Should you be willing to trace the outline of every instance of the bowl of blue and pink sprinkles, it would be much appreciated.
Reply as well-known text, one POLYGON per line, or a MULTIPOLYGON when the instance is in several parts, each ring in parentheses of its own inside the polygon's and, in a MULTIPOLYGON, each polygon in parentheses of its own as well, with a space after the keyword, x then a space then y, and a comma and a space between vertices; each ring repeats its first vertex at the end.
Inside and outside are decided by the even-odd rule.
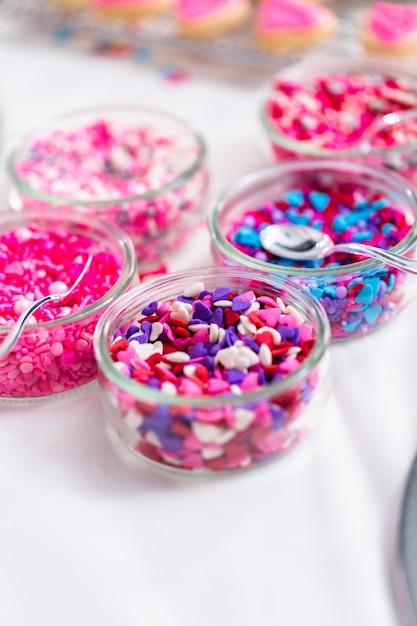
POLYGON ((292 449, 310 433, 320 420, 329 389, 328 348, 330 334, 328 321, 324 311, 315 298, 289 281, 240 268, 212 267, 174 274, 137 288, 124 296, 103 315, 97 327, 94 340, 102 400, 110 425, 127 447, 139 456, 163 468, 195 474, 209 474, 250 468, 280 456, 292 449))
POLYGON ((416 290, 417 282, 415 277, 377 261, 338 252, 322 260, 299 262, 274 256, 261 247, 260 232, 269 225, 289 223, 312 227, 329 235, 335 243, 359 242, 394 251, 414 259, 417 239, 416 215, 417 203, 414 191, 401 176, 374 167, 346 161, 306 160, 296 160, 268 167, 243 177, 224 192, 217 202, 211 215, 209 225, 212 237, 214 256, 217 262, 227 265, 241 265, 277 276, 290 278, 310 291, 322 304, 330 321, 333 339, 341 340, 359 336, 379 328, 394 318, 410 301, 416 290))

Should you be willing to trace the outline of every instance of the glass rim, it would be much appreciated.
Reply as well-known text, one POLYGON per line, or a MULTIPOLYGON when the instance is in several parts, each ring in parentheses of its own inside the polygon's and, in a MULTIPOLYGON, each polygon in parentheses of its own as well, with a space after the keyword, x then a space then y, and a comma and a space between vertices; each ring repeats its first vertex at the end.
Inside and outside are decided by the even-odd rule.
MULTIPOLYGON (((114 244, 118 244, 123 255, 123 264, 120 275, 109 291, 100 298, 86 307, 68 315, 45 322, 33 324, 25 324, 23 332, 31 331, 76 323, 100 312, 107 306, 121 295, 132 281, 136 273, 136 257, 133 243, 128 235, 123 232, 119 227, 113 224, 109 225, 104 221, 98 219, 77 214, 73 214, 70 218, 65 218, 68 224, 79 224, 90 228, 86 233, 87 237, 94 233, 104 233, 108 239, 104 241, 114 244)), ((27 209, 20 212, 8 211, 0 216, 0 227, 9 220, 11 223, 16 222, 14 227, 19 227, 37 217, 48 219, 48 224, 44 228, 58 226, 63 217, 53 212, 35 209, 27 209)), ((15 323, 0 327, 0 336, 8 333, 15 323)), ((104 239, 95 239, 99 243, 104 239)))
POLYGON ((10 141, 6 154, 6 170, 9 177, 20 193, 25 194, 33 198, 58 205, 70 204, 79 207, 88 207, 92 205, 104 208, 111 205, 150 199, 172 190, 184 184, 200 170, 206 160, 207 152, 207 147, 202 135, 183 119, 173 114, 151 107, 133 105, 113 104, 115 105, 93 106, 74 110, 52 118, 24 133, 19 134, 10 141), (27 181, 18 174, 16 166, 17 162, 16 158, 18 150, 24 143, 34 139, 50 128, 84 115, 95 114, 109 115, 124 111, 131 113, 142 113, 154 115, 174 123, 190 134, 195 141, 198 151, 196 156, 191 165, 169 182, 157 188, 144 193, 130 196, 121 196, 97 200, 93 198, 89 199, 76 199, 58 194, 54 194, 34 188, 27 181))
POLYGON ((417 139, 413 142, 402 145, 383 148, 371 148, 364 153, 360 148, 341 150, 318 147, 310 140, 296 140, 276 129, 267 115, 266 106, 269 98, 273 92, 273 86, 276 79, 284 77, 291 71, 306 70, 310 76, 315 73, 315 67, 319 68, 320 74, 332 73, 356 69, 366 74, 379 70, 386 74, 391 72, 402 77, 416 79, 410 70, 404 69, 391 59, 382 59, 371 55, 362 59, 342 59, 334 60, 316 58, 309 60, 305 58, 277 71, 264 82, 258 92, 258 100, 260 101, 259 112, 262 126, 267 135, 281 147, 287 150, 302 153, 307 156, 313 156, 325 158, 366 158, 400 153, 403 154, 417 150, 417 139))
POLYGON ((279 182, 279 176, 293 173, 300 169, 308 172, 331 170, 336 173, 349 171, 350 173, 365 174, 396 186, 397 190, 406 196, 414 215, 414 221, 406 236, 389 250, 398 254, 406 252, 417 240, 417 196, 411 185, 399 175, 377 167, 343 160, 332 161, 328 160, 308 160, 294 159, 281 163, 276 163, 252 172, 243 176, 227 187, 214 204, 209 216, 208 224, 212 242, 216 245, 217 249, 228 258, 250 268, 270 273, 275 272, 279 275, 284 275, 289 278, 296 277, 312 277, 323 278, 379 268, 387 264, 375 259, 371 259, 342 265, 334 267, 312 268, 294 267, 270 263, 256 259, 240 251, 227 240, 220 226, 220 216, 225 206, 244 193, 259 185, 275 181, 279 182))
MULTIPOLYGON (((195 408, 203 408, 215 405, 238 404, 262 399, 266 396, 279 394, 305 378, 321 361, 328 349, 330 342, 330 325, 324 307, 306 290, 287 278, 270 276, 260 271, 255 271, 240 267, 208 266, 184 272, 176 272, 151 283, 135 287, 112 304, 101 317, 96 327, 94 335, 94 348, 96 361, 105 378, 139 401, 161 403, 174 406, 189 406, 195 408), (226 280, 232 278, 256 279, 272 288, 281 287, 295 300, 308 306, 308 310, 313 312, 314 321, 317 325, 317 336, 312 351, 299 367, 279 381, 263 386, 260 390, 234 395, 191 396, 181 395, 173 396, 126 377, 115 368, 108 349, 110 325, 119 311, 131 306, 136 300, 149 298, 149 302, 155 299, 153 293, 160 288, 173 286, 184 281, 201 280, 219 276, 226 280)), ((175 297, 174 289, 171 297, 175 297)))

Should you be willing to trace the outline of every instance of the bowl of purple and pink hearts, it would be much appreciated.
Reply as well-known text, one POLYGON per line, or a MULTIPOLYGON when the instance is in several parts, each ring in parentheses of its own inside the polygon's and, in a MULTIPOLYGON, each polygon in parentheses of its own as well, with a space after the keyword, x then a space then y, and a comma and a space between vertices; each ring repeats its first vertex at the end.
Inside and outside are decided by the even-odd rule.
POLYGON ((97 326, 94 340, 101 395, 110 426, 127 448, 143 459, 167 469, 197 474, 208 474, 252 468, 270 459, 278 458, 292 449, 310 433, 321 419, 329 389, 328 348, 330 334, 328 320, 322 307, 309 293, 286 280, 239 268, 210 267, 171 275, 132 290, 112 305, 101 318, 97 326))
POLYGON ((49 212, 28 210, 20 213, 8 212, 0 217, 0 346, 19 317, 35 301, 50 295, 63 293, 74 284, 89 258, 88 270, 70 296, 59 303, 49 302, 36 310, 28 320, 17 342, 6 356, 0 356, 0 399, 6 402, 27 402, 57 398, 85 388, 97 378, 97 369, 93 349, 93 333, 99 317, 112 302, 137 283, 135 255, 132 243, 122 231, 97 220, 70 214, 66 216, 49 212))

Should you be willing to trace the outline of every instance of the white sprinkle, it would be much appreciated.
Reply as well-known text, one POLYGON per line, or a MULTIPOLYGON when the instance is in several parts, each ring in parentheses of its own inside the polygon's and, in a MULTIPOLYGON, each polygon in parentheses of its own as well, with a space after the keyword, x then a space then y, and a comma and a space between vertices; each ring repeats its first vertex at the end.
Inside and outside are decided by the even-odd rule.
POLYGON ((203 290, 204 292, 204 283, 202 282, 195 282, 190 285, 184 289, 183 294, 183 296, 189 298, 194 297, 198 297, 203 290))
POLYGON ((163 354, 163 345, 161 341, 156 341, 153 345, 153 353, 156 353, 163 354))
POLYGON ((274 345, 277 345, 281 343, 282 339, 282 338, 279 332, 275 329, 271 327, 263 327, 259 329, 258 328, 256 335, 259 335, 265 332, 269 332, 272 336, 274 345))
POLYGON ((159 448, 163 447, 158 437, 154 432, 150 431, 148 431, 145 436, 145 439, 151 444, 159 448))
POLYGON ((179 306, 175 307, 173 306, 173 309, 170 315, 170 319, 175 319, 180 320, 186 323, 190 321, 191 317, 190 312, 181 304, 183 303, 179 303, 175 302, 174 305, 179 304, 179 306))
POLYGON ((173 363, 182 363, 186 362, 190 360, 190 356, 184 352, 176 351, 165 355, 166 360, 173 363))
POLYGON ((192 429, 193 433, 197 439, 204 443, 208 443, 212 442, 222 433, 222 429, 218 427, 213 425, 195 421, 192 424, 192 429))
POLYGON ((192 324, 188 326, 188 330, 192 331, 193 332, 197 332, 198 330, 207 329, 209 328, 209 324, 199 323, 197 324, 192 324))
POLYGON ((160 335, 163 331, 163 326, 160 322, 156 322, 152 324, 152 328, 149 339, 152 342, 156 341, 160 335))
POLYGON ((230 391, 235 395, 242 395, 242 390, 238 385, 234 384, 230 386, 230 391))
POLYGON ((300 353, 301 352, 301 348, 297 346, 290 347, 286 354, 289 356, 294 356, 300 353))
POLYGON ((164 381, 161 386, 161 391, 166 394, 172 396, 176 396, 177 394, 177 389, 175 385, 172 382, 168 381, 164 381))
POLYGON ((272 365, 272 353, 270 349, 267 344, 262 344, 260 347, 259 354, 259 358, 262 365, 262 366, 266 367, 272 365))
POLYGON ((283 301, 280 297, 277 297, 276 300, 277 304, 280 309, 282 313, 286 313, 286 306, 283 301))
POLYGON ((213 306, 220 307, 232 307, 232 302, 229 300, 219 300, 215 302, 213 302, 213 306))
POLYGON ((212 460, 212 459, 220 457, 223 453, 223 449, 220 447, 206 447, 201 450, 201 454, 204 459, 207 460, 212 460))
POLYGON ((188 365, 184 366, 183 371, 184 375, 188 377, 189 378, 195 378, 195 374, 196 366, 192 364, 190 365, 188 365))
POLYGON ((131 430, 136 430, 143 424, 144 420, 142 416, 134 409, 130 409, 125 416, 123 421, 126 426, 131 430))
POLYGON ((305 321, 301 314, 299 310, 298 310, 292 305, 288 305, 287 308, 287 314, 292 315, 293 315, 301 325, 305 321))
POLYGON ((249 333, 254 334, 256 333, 257 329, 256 325, 253 324, 246 315, 240 315, 240 318, 241 322, 246 329, 249 333))
POLYGON ((253 301, 250 307, 250 308, 245 311, 245 315, 248 316, 251 312, 258 311, 260 308, 260 303, 257 301, 253 301))
POLYGON ((218 341, 219 337, 219 326, 216 324, 210 324, 209 337, 210 344, 211 343, 215 343, 218 341))
POLYGON ((224 328, 220 327, 219 328, 219 336, 218 341, 219 343, 223 341, 224 339, 226 334, 226 330, 224 328))
POLYGON ((247 409, 241 408, 237 408, 234 412, 234 423, 235 429, 239 432, 244 431, 254 420, 256 416, 255 412, 247 409))

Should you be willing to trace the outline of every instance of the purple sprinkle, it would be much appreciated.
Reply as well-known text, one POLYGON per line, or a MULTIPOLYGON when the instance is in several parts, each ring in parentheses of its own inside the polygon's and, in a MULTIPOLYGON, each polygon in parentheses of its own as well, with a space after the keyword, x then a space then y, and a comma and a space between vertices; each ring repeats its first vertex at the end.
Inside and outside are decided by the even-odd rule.
POLYGON ((265 372, 262 368, 259 368, 258 373, 258 383, 261 385, 265 385, 268 383, 267 378, 265 372))
POLYGON ((131 324, 126 332, 126 338, 130 339, 130 336, 139 331, 139 326, 132 324, 132 326, 131 324))
POLYGON ((246 375, 245 372, 240 371, 240 370, 231 369, 229 370, 228 370, 226 375, 228 383, 231 384, 238 384, 242 382, 246 375))
POLYGON ((194 298, 192 297, 186 297, 182 295, 181 295, 177 297, 177 300, 180 302, 192 304, 194 302, 194 298))
POLYGON ((209 320, 210 324, 215 324, 220 327, 221 325, 222 327, 223 319, 223 309, 219 307, 217 307, 212 315, 209 320))
POLYGON ((258 354, 260 349, 260 346, 255 340, 248 337, 245 337, 243 342, 255 352, 258 354))
POLYGON ((232 302, 232 310, 236 312, 242 312, 246 310, 250 307, 252 303, 249 301, 242 298, 236 297, 235 297, 232 302))
POLYGON ((188 323, 188 325, 201 324, 206 324, 208 323, 204 320, 195 318, 196 319, 191 319, 188 323))
POLYGON ((208 355, 205 358, 204 363, 205 367, 209 370, 211 371, 213 369, 214 365, 214 358, 208 355))
POLYGON ((190 358, 195 358, 208 355, 207 354, 207 350, 205 347, 203 342, 198 342, 191 350, 189 354, 190 358))
POLYGON ((212 294, 211 292, 207 290, 203 290, 200 294, 200 299, 202 299, 206 296, 211 296, 212 294))
POLYGON ((194 307, 194 315, 199 318, 205 321, 207 321, 211 318, 212 314, 212 313, 211 309, 202 302, 200 301, 196 301, 194 307))
POLYGON ((153 388, 158 389, 159 389, 161 385, 160 381, 156 378, 153 377, 148 380, 147 385, 148 385, 153 388))
POLYGON ((233 327, 228 327, 230 328, 226 329, 225 335, 225 339, 228 346, 232 346, 238 339, 239 341, 239 337, 238 335, 233 327))
POLYGON ((183 440, 180 436, 169 434, 171 433, 163 433, 159 437, 164 449, 167 451, 174 453, 178 453, 181 449, 183 444, 183 440))
POLYGON ((230 288, 224 287, 217 287, 213 293, 212 298, 213 302, 215 302, 219 300, 227 300, 232 293, 232 291, 230 288))
POLYGON ((142 314, 146 316, 149 316, 153 314, 157 311, 158 307, 158 303, 157 301, 153 301, 142 310, 142 314))

